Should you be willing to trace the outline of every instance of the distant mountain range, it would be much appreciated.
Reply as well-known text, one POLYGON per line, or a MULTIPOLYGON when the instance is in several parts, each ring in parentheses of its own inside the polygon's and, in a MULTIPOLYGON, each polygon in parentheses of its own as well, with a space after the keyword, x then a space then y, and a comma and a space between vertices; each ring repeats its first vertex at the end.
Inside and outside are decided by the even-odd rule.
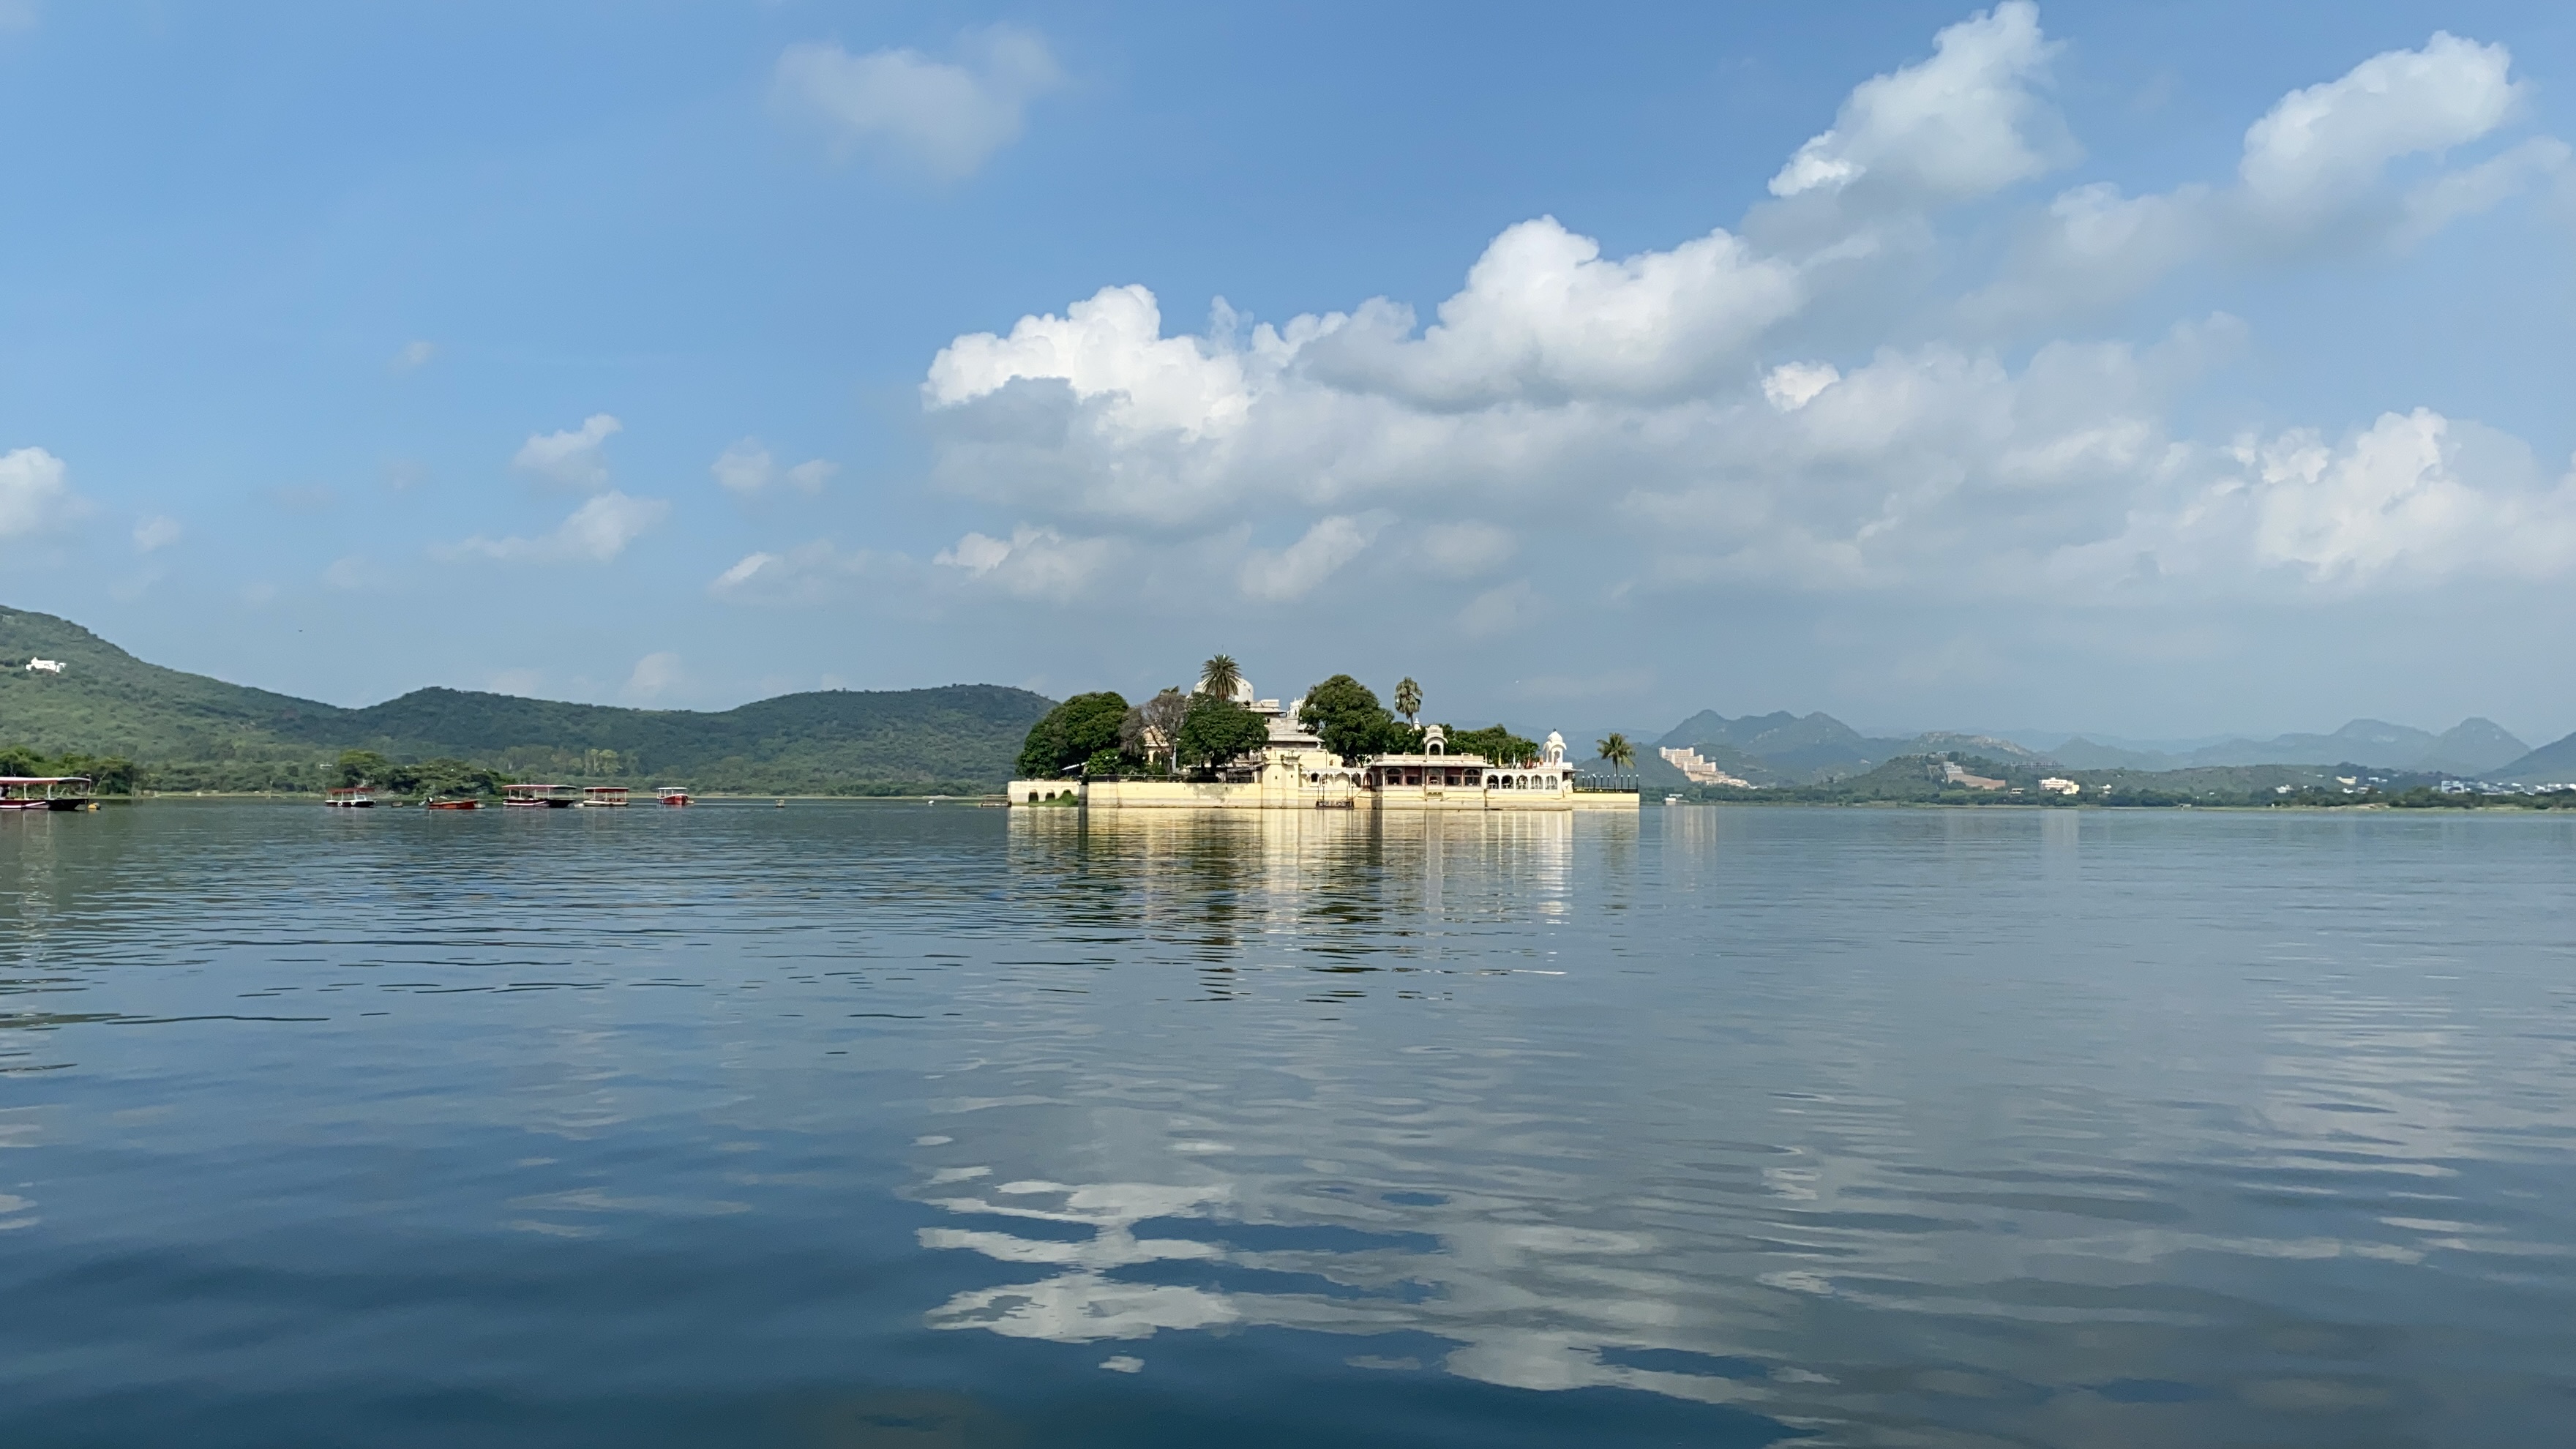
POLYGON ((618 708, 428 687, 367 708, 351 709, 245 687, 146 663, 76 624, 43 613, 0 610, 0 744, 126 756, 145 766, 151 787, 165 789, 315 789, 328 762, 344 749, 370 749, 403 760, 452 755, 530 775, 688 784, 700 790, 766 793, 954 793, 999 788, 1028 730, 1054 703, 1029 691, 993 685, 960 685, 908 691, 826 691, 786 695, 719 712, 618 708), (59 673, 30 669, 38 658, 62 664, 59 673))
MULTIPOLYGON (((2375 720, 2355 720, 2331 734, 2289 734, 2266 740, 2233 739, 2178 753, 2100 745, 2077 736, 2042 752, 1995 736, 1933 732, 1902 738, 1865 736, 1826 713, 1795 716, 1787 712, 1734 718, 1703 710, 1658 739, 1655 748, 1691 749, 1720 768, 1757 784, 1806 784, 1858 774, 1901 755, 1952 752, 2086 770, 2167 771, 2225 766, 2346 764, 2391 771, 2519 781, 2576 780, 2576 733, 2536 751, 2492 721, 2474 717, 2440 734, 2375 720)), ((1658 755, 1640 763, 1650 784, 1670 786, 1684 777, 1658 755)))

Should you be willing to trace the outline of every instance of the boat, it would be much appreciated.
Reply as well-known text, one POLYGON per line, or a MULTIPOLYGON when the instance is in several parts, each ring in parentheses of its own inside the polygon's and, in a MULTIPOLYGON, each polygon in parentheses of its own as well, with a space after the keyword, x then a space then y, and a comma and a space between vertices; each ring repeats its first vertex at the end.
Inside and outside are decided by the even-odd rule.
POLYGON ((480 808, 481 803, 477 798, 465 797, 448 799, 434 799, 424 802, 424 808, 431 810, 474 810, 480 808))
POLYGON ((378 804, 371 787, 360 786, 332 788, 326 791, 325 805, 333 807, 344 808, 372 808, 378 804))
POLYGON ((630 787, 604 786, 584 787, 580 804, 592 808, 623 808, 629 806, 630 787))
POLYGON ((94 781, 87 777, 9 777, 0 777, 0 810, 30 810, 75 811, 93 808, 91 793, 94 781))
POLYGON ((687 787, 665 786, 657 788, 655 793, 659 803, 665 806, 690 806, 693 802, 687 787))
POLYGON ((543 808, 567 808, 580 803, 582 793, 577 786, 529 783, 504 785, 504 807, 543 808))

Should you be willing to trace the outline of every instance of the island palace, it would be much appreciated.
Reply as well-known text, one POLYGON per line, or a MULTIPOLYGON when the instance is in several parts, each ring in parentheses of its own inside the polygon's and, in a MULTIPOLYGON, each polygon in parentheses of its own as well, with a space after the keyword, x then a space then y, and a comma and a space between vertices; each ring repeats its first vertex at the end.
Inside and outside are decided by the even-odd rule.
POLYGON ((1012 780, 1008 798, 1012 805, 1074 804, 1086 808, 1543 810, 1636 809, 1640 797, 1632 777, 1613 784, 1593 779, 1568 763, 1562 734, 1551 731, 1535 764, 1503 765, 1472 753, 1450 754, 1440 725, 1426 726, 1422 753, 1381 755, 1347 765, 1299 722, 1303 700, 1260 699, 1248 681, 1237 681, 1234 700, 1264 720, 1269 737, 1259 750, 1222 768, 1215 780, 1012 780))

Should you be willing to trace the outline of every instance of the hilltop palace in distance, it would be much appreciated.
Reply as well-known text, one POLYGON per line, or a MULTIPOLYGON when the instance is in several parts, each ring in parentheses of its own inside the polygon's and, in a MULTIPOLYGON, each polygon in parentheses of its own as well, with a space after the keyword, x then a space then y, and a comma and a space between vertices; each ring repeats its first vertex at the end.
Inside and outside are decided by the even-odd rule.
POLYGON ((1264 720, 1269 736, 1258 752, 1224 769, 1217 780, 1012 780, 1007 793, 1011 805, 1073 804, 1086 808, 1237 809, 1393 809, 1513 811, 1636 810, 1640 797, 1632 778, 1615 787, 1585 778, 1567 760, 1562 734, 1550 732, 1537 763, 1504 766, 1474 754, 1449 754, 1441 726, 1426 726, 1422 754, 1378 754, 1357 765, 1346 765, 1298 721, 1303 700, 1259 699, 1249 681, 1236 682, 1234 700, 1264 720))

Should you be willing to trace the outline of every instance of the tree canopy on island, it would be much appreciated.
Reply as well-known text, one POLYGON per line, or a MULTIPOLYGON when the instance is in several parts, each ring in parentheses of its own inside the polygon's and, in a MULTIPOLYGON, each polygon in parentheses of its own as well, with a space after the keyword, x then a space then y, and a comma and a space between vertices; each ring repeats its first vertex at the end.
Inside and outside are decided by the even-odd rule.
POLYGON ((1176 741, 1179 763, 1187 769, 1221 765, 1244 754, 1260 749, 1268 740, 1267 721, 1230 699, 1204 693, 1193 696, 1176 741))
POLYGON ((1348 674, 1338 674, 1307 690, 1298 721, 1321 740, 1325 748, 1347 764, 1357 764, 1374 755, 1409 752, 1419 747, 1420 731, 1399 722, 1368 688, 1348 674))
POLYGON ((1023 779, 1049 779, 1105 750, 1116 750, 1120 742, 1120 726, 1128 712, 1127 700, 1113 691, 1078 694, 1052 709, 1031 728, 1015 763, 1016 776, 1023 779))
POLYGON ((1536 743, 1513 733, 1498 724, 1473 730, 1446 730, 1446 748, 1450 754, 1476 754, 1497 765, 1517 766, 1535 761, 1541 751, 1536 743))

